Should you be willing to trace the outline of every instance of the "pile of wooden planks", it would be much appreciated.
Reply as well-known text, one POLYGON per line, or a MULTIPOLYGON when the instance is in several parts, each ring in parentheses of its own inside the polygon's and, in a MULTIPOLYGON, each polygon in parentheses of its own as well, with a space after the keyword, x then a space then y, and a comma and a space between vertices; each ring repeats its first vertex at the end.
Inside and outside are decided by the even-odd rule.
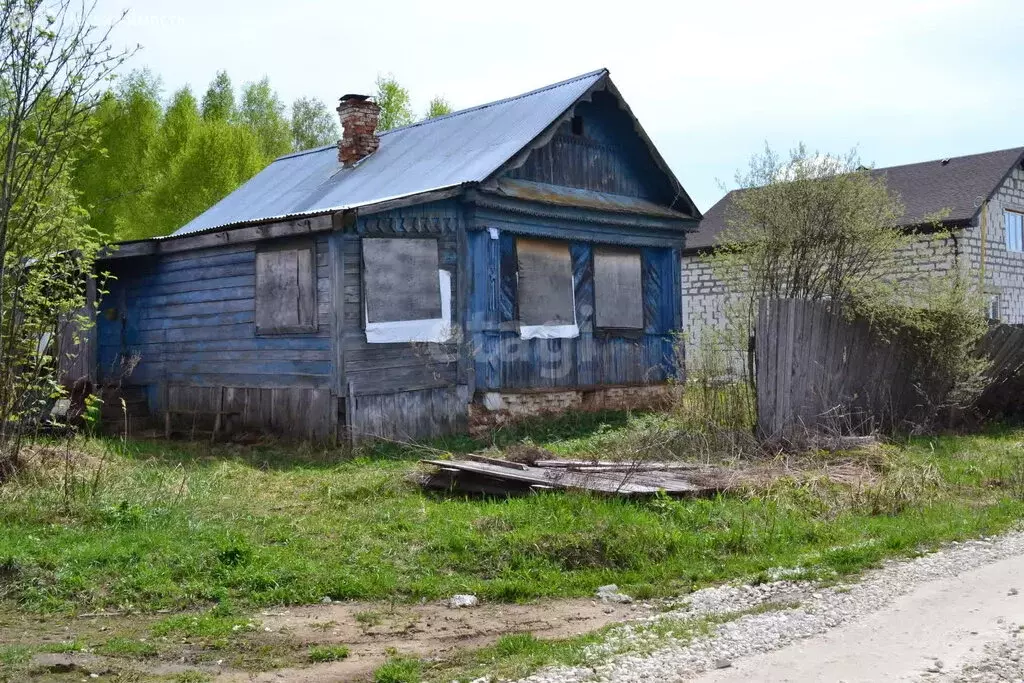
POLYGON ((530 465, 479 455, 470 455, 458 460, 422 460, 437 469, 422 482, 428 488, 493 495, 512 495, 547 490, 585 490, 609 495, 630 496, 649 496, 661 491, 674 496, 693 496, 708 495, 718 492, 721 488, 696 482, 686 472, 694 473, 699 467, 686 464, 645 462, 637 463, 558 460, 541 460, 530 465))

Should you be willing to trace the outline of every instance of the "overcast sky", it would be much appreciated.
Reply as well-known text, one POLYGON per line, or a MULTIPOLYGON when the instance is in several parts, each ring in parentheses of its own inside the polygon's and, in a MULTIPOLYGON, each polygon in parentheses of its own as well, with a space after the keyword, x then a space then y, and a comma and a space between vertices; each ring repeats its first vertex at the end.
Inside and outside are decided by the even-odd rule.
POLYGON ((124 8, 130 12, 114 32, 117 44, 142 45, 131 66, 148 67, 162 78, 166 94, 189 83, 200 96, 217 69, 226 69, 237 86, 266 75, 286 103, 309 94, 333 104, 344 92, 372 92, 377 74, 390 73, 409 89, 418 113, 435 93, 445 96, 456 109, 477 105, 605 67, 656 145, 701 209, 706 210, 721 196, 720 181, 731 186, 735 171, 766 143, 784 150, 801 140, 821 152, 844 152, 856 145, 864 162, 885 166, 1024 145, 1024 2, 1017 0, 866 0, 838 4, 792 0, 741 2, 737 0, 576 2, 451 2, 267 0, 99 0, 96 19, 112 19, 124 8))

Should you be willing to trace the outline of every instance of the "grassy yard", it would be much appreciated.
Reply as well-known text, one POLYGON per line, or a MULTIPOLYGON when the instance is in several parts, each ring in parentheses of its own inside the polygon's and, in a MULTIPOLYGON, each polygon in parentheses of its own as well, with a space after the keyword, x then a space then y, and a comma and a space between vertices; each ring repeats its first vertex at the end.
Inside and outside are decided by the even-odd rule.
MULTIPOLYGON (((809 576, 853 573, 888 556, 910 554, 940 542, 1002 532, 1024 516, 1024 431, 1002 427, 981 435, 924 438, 867 453, 821 455, 801 463, 808 475, 777 480, 763 489, 705 500, 625 500, 562 492, 499 500, 425 493, 413 482, 418 458, 437 453, 413 447, 384 444, 356 454, 270 444, 253 446, 102 440, 74 444, 81 452, 65 459, 56 443, 19 478, 0 487, 0 598, 7 609, 21 614, 206 609, 218 605, 230 629, 246 623, 229 616, 269 605, 315 603, 324 598, 410 602, 472 592, 485 601, 527 601, 541 598, 591 595, 597 586, 610 583, 639 598, 675 595, 735 577, 763 577, 774 567, 805 567, 809 576), (815 474, 816 465, 868 462, 878 476, 868 484, 838 484, 815 474)), ((528 440, 558 454, 607 456, 653 430, 670 434, 677 426, 669 416, 612 414, 570 416, 499 433, 493 446, 502 447, 528 440)), ((462 437, 429 447, 455 453, 487 447, 462 437)), ((172 614, 152 628, 181 629, 172 614)), ((340 651, 324 651, 314 657, 340 657, 340 651)))

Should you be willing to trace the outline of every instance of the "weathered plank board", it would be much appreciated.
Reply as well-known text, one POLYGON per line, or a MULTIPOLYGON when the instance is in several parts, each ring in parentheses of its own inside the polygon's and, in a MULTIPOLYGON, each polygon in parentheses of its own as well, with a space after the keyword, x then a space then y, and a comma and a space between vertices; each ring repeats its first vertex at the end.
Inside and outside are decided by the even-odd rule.
POLYGON ((996 415, 1018 415, 1024 412, 1024 325, 1004 325, 994 325, 978 345, 977 354, 981 357, 990 359, 990 365, 986 373, 988 383, 977 402, 978 407, 987 414, 996 415))
POLYGON ((765 439, 788 438, 823 429, 832 433, 869 433, 879 428, 886 429, 919 419, 929 410, 914 387, 912 355, 902 345, 882 338, 867 321, 851 321, 822 302, 794 300, 763 300, 759 303, 756 336, 756 361, 758 428, 760 435, 765 439))
MULTIPOLYGON (((314 307, 300 310, 300 318, 316 321, 316 332, 301 332, 272 336, 257 336, 255 326, 256 255, 266 244, 234 244, 131 260, 114 259, 106 264, 116 277, 100 304, 97 327, 98 369, 101 381, 148 386, 152 413, 159 413, 167 399, 159 387, 179 385, 174 401, 205 404, 206 413, 218 413, 205 397, 223 389, 229 412, 237 411, 245 428, 320 440, 334 438, 338 400, 329 391, 333 371, 332 334, 334 327, 328 238, 301 237, 292 241, 269 242, 270 246, 307 250, 302 272, 311 285, 306 291, 315 292, 314 307), (137 363, 131 373, 124 376, 128 357, 137 363)), ((188 405, 176 405, 184 411, 191 409, 188 405)))
POLYGON ((710 491, 707 487, 698 485, 680 476, 667 472, 613 472, 609 471, 591 472, 579 472, 569 468, 546 468, 525 466, 521 469, 502 464, 462 460, 423 460, 425 464, 469 474, 472 477, 484 477, 489 480, 509 482, 512 489, 528 486, 539 486, 555 489, 572 489, 627 496, 638 495, 650 495, 663 491, 671 495, 692 495, 710 491))

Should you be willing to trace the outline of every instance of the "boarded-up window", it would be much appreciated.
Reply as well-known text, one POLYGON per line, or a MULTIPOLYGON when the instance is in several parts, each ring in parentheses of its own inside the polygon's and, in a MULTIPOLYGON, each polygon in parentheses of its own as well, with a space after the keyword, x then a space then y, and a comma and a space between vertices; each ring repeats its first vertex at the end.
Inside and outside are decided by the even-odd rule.
POLYGON ((572 266, 568 243, 563 242, 525 239, 518 239, 516 243, 518 274, 518 310, 521 334, 524 338, 537 337, 578 337, 578 330, 576 326, 572 266))
POLYGON ((598 328, 615 329, 642 329, 644 325, 644 311, 642 289, 641 258, 639 251, 635 250, 594 247, 595 324, 598 328))
POLYGON ((262 250, 256 253, 255 321, 257 334, 275 334, 315 332, 317 328, 317 315, 314 247, 311 245, 299 248, 262 250))
POLYGON ((434 319, 441 319, 441 295, 438 274, 439 264, 437 239, 363 238, 362 243, 364 271, 366 316, 368 323, 434 319))

